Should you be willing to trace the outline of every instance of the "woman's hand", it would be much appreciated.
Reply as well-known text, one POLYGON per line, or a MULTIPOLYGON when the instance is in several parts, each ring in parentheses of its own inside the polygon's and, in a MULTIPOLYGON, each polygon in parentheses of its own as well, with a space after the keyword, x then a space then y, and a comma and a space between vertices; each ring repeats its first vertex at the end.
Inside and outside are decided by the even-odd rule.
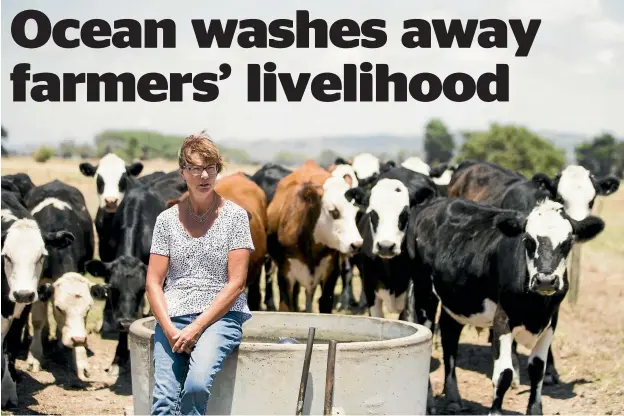
POLYGON ((171 324, 168 329, 163 330, 164 333, 167 338, 170 345, 173 350, 177 337, 178 335, 179 337, 180 330, 177 328, 171 323, 171 324), (175 339, 173 338, 176 337, 175 339))
POLYGON ((190 354, 203 331, 200 325, 199 326, 196 322, 192 322, 183 329, 173 336, 172 338, 175 343, 172 348, 173 353, 180 353, 185 352, 190 354))

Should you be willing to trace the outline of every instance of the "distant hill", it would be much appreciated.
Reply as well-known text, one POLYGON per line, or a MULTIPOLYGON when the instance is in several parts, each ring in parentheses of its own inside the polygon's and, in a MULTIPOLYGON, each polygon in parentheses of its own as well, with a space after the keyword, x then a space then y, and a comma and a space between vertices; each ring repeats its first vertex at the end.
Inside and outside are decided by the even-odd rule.
MULTIPOLYGON (((411 155, 424 155, 423 148, 423 139, 422 135, 404 136, 388 134, 374 134, 372 135, 359 135, 316 137, 278 140, 272 139, 243 140, 231 139, 216 140, 217 144, 224 149, 226 154, 239 157, 249 157, 250 162, 262 163, 272 161, 281 153, 291 154, 305 159, 309 158, 317 159, 324 150, 330 150, 334 153, 347 158, 362 152, 369 152, 389 158, 396 158, 399 150, 411 155)), ((125 138, 131 136, 137 137, 141 145, 146 145, 150 148, 166 149, 166 153, 175 153, 183 135, 167 135, 151 132, 130 131, 126 132, 108 131, 97 135, 100 146, 104 142, 103 137, 121 136, 125 138)), ((576 145, 591 138, 583 134, 553 131, 537 131, 537 133, 550 140, 557 146, 565 150, 569 163, 574 163, 574 149, 576 145)), ((4 143, 12 153, 29 154, 42 144, 55 145, 50 143, 30 144, 23 144, 16 138, 4 143)), ((463 143, 463 137, 457 133, 454 137, 457 147, 463 143)))

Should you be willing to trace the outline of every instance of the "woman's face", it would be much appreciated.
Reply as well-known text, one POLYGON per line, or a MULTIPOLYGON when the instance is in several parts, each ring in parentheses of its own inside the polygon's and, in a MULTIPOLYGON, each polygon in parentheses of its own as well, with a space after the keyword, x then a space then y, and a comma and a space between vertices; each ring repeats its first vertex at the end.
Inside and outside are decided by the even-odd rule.
POLYGON ((207 194, 213 190, 217 175, 217 167, 215 163, 211 163, 196 154, 191 154, 190 159, 191 163, 187 163, 182 170, 183 177, 187 183, 190 192, 196 194, 207 194))

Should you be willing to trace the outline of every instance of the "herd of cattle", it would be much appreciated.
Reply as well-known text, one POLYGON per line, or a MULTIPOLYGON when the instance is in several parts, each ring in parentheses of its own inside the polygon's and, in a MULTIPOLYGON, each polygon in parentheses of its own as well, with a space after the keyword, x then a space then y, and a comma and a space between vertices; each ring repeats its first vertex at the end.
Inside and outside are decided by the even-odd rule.
MULTIPOLYGON (((268 310, 299 311, 298 296, 301 286, 305 291, 305 312, 312 312, 314 292, 320 286, 319 312, 331 313, 334 308, 383 317, 383 306, 403 319, 419 323, 435 331, 436 315, 441 304, 438 324, 443 348, 447 411, 462 408, 454 369, 459 339, 464 325, 489 329, 494 356, 492 413, 501 413, 505 391, 519 380, 517 342, 531 350, 528 367, 531 387, 527 413, 541 413, 541 385, 559 382, 551 350, 560 305, 568 290, 567 259, 573 245, 592 239, 604 229, 604 221, 590 213, 597 195, 610 195, 619 188, 617 177, 596 178, 582 166, 570 165, 551 178, 540 172, 529 178, 489 162, 471 161, 431 167, 416 157, 397 164, 363 152, 349 161, 339 158, 327 169, 310 160, 294 170, 269 162, 252 175, 237 173, 217 178, 216 192, 248 210, 254 248, 248 270, 248 300, 251 310, 260 310, 262 301, 260 278, 265 270, 264 306, 268 310), (358 269, 362 285, 361 297, 356 300, 351 285, 354 267, 358 269), (272 288, 274 270, 279 288, 279 305, 276 309, 272 288), (339 299, 334 299, 334 289, 341 278, 343 290, 339 299)), ((95 166, 82 162, 79 168, 83 175, 94 178, 100 204, 94 222, 87 209, 84 196, 74 187, 57 180, 36 187, 25 173, 2 176, 2 405, 17 405, 15 358, 26 350, 28 370, 38 372, 49 348, 72 348, 77 378, 88 381, 86 316, 96 299, 105 300, 104 315, 96 330, 118 336, 117 351, 108 372, 115 375, 129 364, 128 329, 133 320, 150 314, 145 297, 145 281, 153 228, 158 214, 189 196, 185 183, 177 170, 140 176, 143 166, 139 161, 128 165, 115 154, 107 154, 95 166), (57 329, 56 344, 48 342, 48 301, 52 306, 57 329), (104 278, 105 284, 94 284, 82 275, 86 272, 104 278), (94 259, 94 224, 98 240, 99 260, 94 259), (26 330, 29 315, 33 330, 32 340, 26 330)), ((436 412, 432 391, 429 386, 427 412, 436 412)))

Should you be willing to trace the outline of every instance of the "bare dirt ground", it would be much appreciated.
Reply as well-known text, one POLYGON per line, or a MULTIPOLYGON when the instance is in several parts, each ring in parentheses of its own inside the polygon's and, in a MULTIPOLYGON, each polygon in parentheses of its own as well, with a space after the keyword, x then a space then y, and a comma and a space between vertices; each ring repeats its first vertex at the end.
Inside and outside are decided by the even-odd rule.
MULTIPOLYGON (((602 208, 597 208, 608 225, 603 234, 583 248, 581 288, 578 304, 572 308, 566 299, 563 304, 553 344, 556 365, 561 377, 561 385, 545 386, 543 392, 543 409, 546 414, 624 414, 624 333, 624 230, 624 188, 616 194, 604 199, 602 208)), ((19 407, 1 414, 122 414, 132 406, 130 373, 110 378, 104 370, 112 360, 116 345, 116 340, 102 339, 99 334, 92 333, 89 337, 89 345, 94 354, 89 357, 92 377, 90 383, 79 383, 68 365, 49 360, 40 373, 26 372, 25 361, 18 359, 17 366, 24 378, 18 385, 19 407)), ((478 335, 474 328, 465 327, 460 340, 457 375, 464 406, 461 414, 487 414, 492 399, 493 389, 489 378, 492 370, 492 358, 485 331, 478 335)), ((2 158, 2 175, 26 170, 37 185, 58 178, 77 187, 83 192, 93 216, 96 209, 95 185, 92 180, 81 175, 77 167, 79 161, 52 160, 44 164, 37 164, 28 158, 6 159, 2 158)), ((521 365, 521 386, 508 392, 505 398, 504 409, 507 414, 525 414, 529 394, 529 384, 526 366, 528 351, 519 346, 521 365)), ((431 365, 431 376, 440 414, 444 412, 442 350, 435 337, 431 365)), ((148 160, 143 174, 158 170, 168 171, 175 168, 175 163, 148 160)), ((99 304, 88 318, 92 325, 104 306, 99 304)), ((251 173, 256 167, 232 167, 225 173, 232 173, 239 169, 251 173)), ((359 278, 354 281, 356 296, 359 292, 359 278)), ((303 292, 300 304, 304 304, 303 292)))

